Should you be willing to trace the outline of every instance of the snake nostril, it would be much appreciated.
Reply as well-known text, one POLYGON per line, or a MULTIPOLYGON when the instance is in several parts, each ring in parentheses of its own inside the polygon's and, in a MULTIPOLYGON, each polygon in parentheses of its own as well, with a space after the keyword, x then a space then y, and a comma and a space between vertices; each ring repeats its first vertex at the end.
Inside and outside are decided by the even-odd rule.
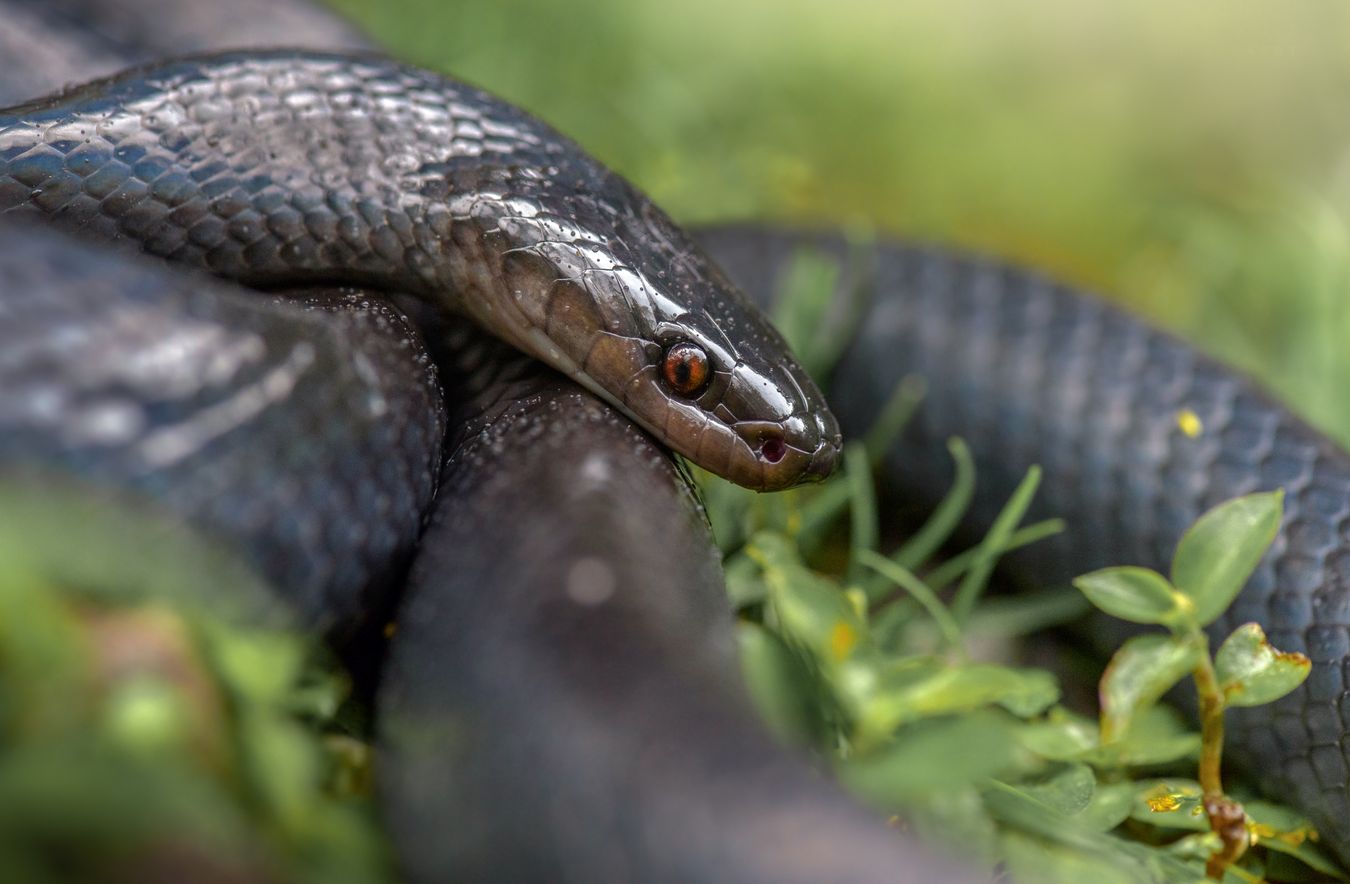
POLYGON ((760 455, 767 462, 771 464, 775 464, 781 461, 786 453, 787 447, 783 440, 779 438, 769 438, 764 441, 760 448, 760 455))

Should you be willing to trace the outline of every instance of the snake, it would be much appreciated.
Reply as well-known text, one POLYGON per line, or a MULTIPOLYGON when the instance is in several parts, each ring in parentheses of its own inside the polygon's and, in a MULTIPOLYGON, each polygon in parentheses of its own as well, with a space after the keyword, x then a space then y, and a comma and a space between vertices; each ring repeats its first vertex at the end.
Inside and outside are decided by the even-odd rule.
MULTIPOLYGON (((1255 618, 1281 648, 1306 652, 1314 662, 1309 683, 1267 712, 1239 712, 1231 739, 1266 787, 1304 807, 1342 857, 1350 844, 1341 699, 1348 622, 1340 554, 1350 472, 1344 453, 1242 377, 1101 301, 1000 262, 920 247, 880 246, 860 258, 837 238, 733 228, 700 233, 701 248, 639 193, 542 123, 474 88, 374 56, 291 50, 234 52, 153 64, 0 112, 0 209, 5 217, 6 317, 6 381, 0 404, 6 442, 0 458, 127 485, 197 514, 243 543, 258 568, 289 587, 310 623, 350 622, 371 602, 370 587, 399 580, 436 487, 440 431, 474 413, 480 432, 455 442, 441 484, 459 491, 437 507, 430 526, 464 540, 494 516, 508 532, 533 513, 560 532, 541 498, 567 513, 568 489, 589 489, 587 517, 650 548, 668 547, 635 581, 717 583, 680 517, 649 525, 624 505, 659 493, 622 484, 624 467, 587 461, 596 452, 663 471, 653 438, 727 478, 766 491, 829 473, 840 433, 820 393, 741 289, 765 303, 797 249, 818 248, 850 266, 849 285, 874 293, 858 334, 833 375, 831 406, 848 434, 864 430, 901 377, 925 376, 929 395, 882 467, 890 497, 922 505, 939 497, 950 474, 940 441, 955 433, 970 440, 981 478, 970 527, 978 531, 1031 462, 1046 469, 1042 510, 1068 520, 1061 538, 1016 555, 1010 565, 1033 580, 1056 581, 1103 564, 1165 565, 1179 532, 1211 503, 1258 488, 1286 488, 1285 526, 1256 575, 1216 630, 1255 618), (109 346, 140 352, 163 337, 137 319, 117 325, 126 305, 190 333, 164 352, 200 345, 201 370, 220 365, 216 343, 262 340, 262 356, 215 388, 151 401, 109 346), (391 297, 411 313, 430 305, 438 323, 462 315, 582 386, 557 388, 489 342, 460 343, 448 364, 467 391, 452 419, 440 410, 421 337, 391 297), (287 471, 261 459, 279 450, 323 484, 300 488, 271 480, 287 471), (118 252, 142 252, 231 281, 213 282, 118 252), (323 420, 329 388, 349 396, 338 428, 323 420), (562 408, 586 415, 553 434, 539 414, 562 408), (159 448, 179 457, 147 461, 146 435, 170 426, 159 448), (1196 414, 1205 430, 1192 439, 1175 422, 1179 408, 1196 414), (66 293, 19 298, 74 273, 66 293), (614 428, 600 413, 631 419, 649 435, 614 428), (69 359, 71 328, 82 330, 85 359, 69 359), (181 432, 204 415, 224 416, 221 426, 181 432), (25 217, 78 236, 26 230, 25 217), (345 517, 351 536, 324 535, 345 517), (221 450, 237 465, 216 474, 221 450), (132 411, 106 410, 107 393, 132 411)), ((457 569, 547 571, 580 545, 593 547, 580 559, 622 569, 583 526, 571 543, 537 555, 453 561, 469 544, 442 544, 413 567, 407 644, 394 655, 388 705, 395 720, 411 705, 448 703, 430 673, 445 652, 446 604, 426 601, 457 569)), ((516 722, 527 712, 531 674, 579 667, 569 716, 602 704, 609 671, 594 660, 608 646, 576 624, 557 634, 546 619, 531 638, 501 627, 477 651, 512 661, 517 693, 503 697, 467 676, 461 690, 516 722)), ((685 742, 701 745, 702 775, 659 791, 713 814, 698 843, 745 880, 767 880, 763 838, 715 838, 745 814, 716 814, 708 757, 775 757, 765 743, 647 738, 679 758, 685 742)), ((909 843, 881 840, 833 793, 812 790, 786 760, 772 780, 811 795, 803 801, 868 845, 856 880, 887 880, 882 870, 934 862, 909 843)), ((571 843, 556 811, 528 850, 497 842, 519 808, 476 804, 486 817, 470 849, 538 867, 571 843)), ((725 691, 726 647, 714 664, 687 665, 669 624, 653 640, 676 645, 654 664, 635 649, 622 659, 725 691)), ((594 871, 671 869, 649 833, 629 833, 630 854, 602 844, 581 860, 594 871)), ((444 869, 435 834, 421 830, 409 868, 444 869)), ((415 821, 435 794, 393 800, 396 816, 415 821)), ((689 614, 651 617, 640 597, 627 615, 689 627, 689 614)), ((610 774, 622 795, 645 794, 637 778, 610 774)), ((500 773, 521 756, 484 746, 500 773)), ((482 792, 451 782, 460 807, 482 792)), ((419 760, 406 782, 436 782, 419 760)), ((958 880, 960 873, 934 870, 925 880, 958 880)), ((697 507, 677 490, 675 510, 697 507)), ((558 610, 536 598, 527 609, 558 610)))
POLYGON ((548 127, 478 89, 378 57, 283 50, 220 54, 150 66, 0 112, 0 216, 35 215, 257 288, 341 283, 421 296, 472 321, 605 398, 671 448, 719 475, 756 490, 774 490, 830 474, 839 453, 840 432, 818 389, 792 357, 782 337, 667 216, 638 191, 548 127))

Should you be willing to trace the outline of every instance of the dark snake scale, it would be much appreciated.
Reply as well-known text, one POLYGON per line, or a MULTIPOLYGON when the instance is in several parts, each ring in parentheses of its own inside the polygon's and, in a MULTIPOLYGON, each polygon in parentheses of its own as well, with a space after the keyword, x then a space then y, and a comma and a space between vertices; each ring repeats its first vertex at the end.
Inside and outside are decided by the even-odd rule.
MULTIPOLYGON (((943 439, 960 434, 976 454, 979 483, 969 528, 980 531, 1030 464, 1046 471, 1036 512, 1066 518, 1066 533, 1014 556, 1012 570, 1045 585, 1109 563, 1166 568, 1179 533, 1207 507, 1246 491, 1286 488, 1286 521, 1273 549, 1215 634, 1256 619, 1280 648, 1307 653, 1315 666, 1306 685, 1274 706, 1229 713, 1234 753, 1272 794, 1309 812, 1332 851, 1350 859, 1350 708, 1342 709, 1350 650, 1350 458, 1238 375, 1099 301, 996 262, 919 247, 848 248, 837 238, 731 228, 686 235, 640 194, 539 121, 473 88, 371 55, 275 50, 211 55, 139 68, 0 112, 0 479, 55 476, 151 501, 226 544, 282 591, 308 624, 338 633, 386 614, 413 561, 380 704, 385 810, 405 875, 418 882, 497 875, 574 880, 971 880, 872 819, 766 736, 744 712, 717 565, 695 500, 654 440, 751 488, 779 488, 829 473, 840 441, 833 415, 749 298, 767 303, 799 249, 819 249, 841 263, 840 291, 870 294, 858 334, 831 378, 831 406, 848 435, 864 431, 902 377, 924 377, 929 393, 882 470, 889 503, 931 506, 951 481, 943 439), (711 355, 712 382, 688 399, 661 379, 662 354, 687 341, 711 355), (461 316, 572 378, 574 385, 466 329, 461 316), (1177 426, 1182 409, 1200 419, 1195 438, 1177 426)), ((189 37, 228 29, 210 3, 132 2, 167 35, 116 38, 127 23, 94 0, 7 1, 14 27, 46 28, 93 67, 0 76, 6 89, 90 76, 212 42, 189 37)), ((255 3, 237 42, 346 38, 332 20, 296 2, 255 3)), ((39 39, 0 32, 0 46, 40 67, 39 39)))

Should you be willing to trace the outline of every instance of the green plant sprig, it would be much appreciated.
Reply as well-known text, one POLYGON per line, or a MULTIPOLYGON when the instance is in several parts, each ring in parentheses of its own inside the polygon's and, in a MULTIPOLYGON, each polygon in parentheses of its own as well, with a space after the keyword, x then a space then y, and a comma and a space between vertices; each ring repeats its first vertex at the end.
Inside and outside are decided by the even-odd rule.
POLYGON ((1308 676, 1311 664, 1305 655, 1273 649, 1258 623, 1246 623, 1232 632, 1212 658, 1204 628, 1220 617, 1244 586, 1276 536, 1282 517, 1283 491, 1247 495, 1224 503, 1204 514, 1181 538, 1173 560, 1170 580, 1149 569, 1126 567, 1108 568, 1082 576, 1073 582, 1096 607, 1114 616, 1136 623, 1165 626, 1170 634, 1149 634, 1130 639, 1115 654, 1100 682, 1101 741, 1104 746, 1123 738, 1137 717, 1189 673, 1195 681, 1201 723, 1200 782, 1203 808, 1212 831, 1220 838, 1220 848, 1208 857, 1207 874, 1216 880, 1246 852, 1251 840, 1249 821, 1241 804, 1225 795, 1221 774, 1225 710, 1231 706, 1253 706, 1272 702, 1297 688, 1308 676))

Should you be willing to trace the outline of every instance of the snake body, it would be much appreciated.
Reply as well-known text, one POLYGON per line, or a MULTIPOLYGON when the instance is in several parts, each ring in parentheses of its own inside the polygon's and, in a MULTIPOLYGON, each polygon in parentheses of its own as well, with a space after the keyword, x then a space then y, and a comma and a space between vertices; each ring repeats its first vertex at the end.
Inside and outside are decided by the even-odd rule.
POLYGON ((839 448, 839 431, 817 388, 792 359, 782 338, 664 214, 633 188, 544 124, 477 89, 382 59, 290 50, 218 55, 151 66, 0 113, 0 214, 40 213, 55 222, 256 287, 273 288, 338 282, 418 295, 481 326, 601 395, 675 450, 737 483, 769 491, 830 473, 839 448), (673 390, 661 373, 664 358, 679 346, 696 346, 706 359, 707 382, 689 390, 673 390))
MULTIPOLYGON (((388 61, 313 53, 232 53, 141 69, 0 114, 0 207, 12 217, 31 217, 270 290, 347 282, 416 297, 491 325, 503 339, 567 372, 662 439, 742 483, 769 488, 828 471, 836 441, 830 417, 775 335, 683 234, 630 188, 539 122, 473 89, 388 61), (708 347, 720 372, 703 403, 678 402, 652 374, 670 333, 708 347), (761 454, 766 437, 787 439, 792 455, 770 465, 761 454)), ((1350 470, 1342 453, 1230 372, 1131 318, 1019 270, 928 250, 882 249, 853 271, 876 298, 835 379, 836 407, 850 433, 864 429, 902 375, 923 374, 931 390, 917 420, 887 459, 887 482, 909 501, 932 500, 948 481, 940 440, 957 433, 972 442, 981 475, 973 528, 978 528, 1031 462, 1047 469, 1041 507, 1072 525, 1065 538, 1016 562, 1038 580, 1057 580, 1102 563, 1165 566, 1178 532, 1208 504, 1258 487, 1289 489, 1282 537, 1223 625, 1260 619, 1278 646, 1308 652, 1315 664, 1308 685, 1269 712, 1238 717, 1235 744, 1272 787, 1310 811, 1333 850, 1350 855, 1342 702, 1349 616, 1341 575, 1350 470), (1196 440, 1179 432, 1175 413, 1191 409, 1205 428, 1196 440)), ((286 512, 264 454, 316 449, 320 457, 294 469, 363 488, 312 524, 374 524, 397 510, 398 539, 358 544, 345 561, 324 532, 305 555, 353 582, 335 597, 322 574, 289 573, 304 556, 256 549, 253 558, 279 582, 299 580, 314 619, 379 570, 377 550, 408 551, 418 529, 412 513, 429 497, 439 415, 418 340, 398 314, 355 295, 317 295, 304 307, 246 303, 236 291, 187 292, 142 261, 119 274, 140 293, 126 301, 103 289, 96 263, 126 260, 100 249, 16 232, 6 225, 5 273, 61 247, 81 256, 86 292, 67 302, 4 295, 5 307, 26 321, 23 339, 36 362, 1 361, 0 410, 13 443, 0 457, 88 475, 190 498, 194 481, 214 481, 211 457, 236 456, 237 497, 276 490, 275 522, 242 520, 245 536, 310 537, 286 512), (87 409, 72 407, 45 428, 31 408, 35 364, 67 386, 67 403, 136 402, 154 420, 202 413, 202 390, 160 409, 101 373, 82 395, 62 338, 42 333, 110 315, 122 302, 225 338, 240 328, 265 341, 259 372, 305 350, 315 369, 276 401, 299 411, 263 409, 188 453, 180 473, 148 471, 121 448, 70 435, 87 409), (326 437, 317 402, 325 375, 341 389, 377 393, 423 414, 399 435, 373 418, 326 437), (377 376, 352 377, 338 353, 354 342, 372 352, 377 376), (396 485, 369 493, 376 470, 355 455, 376 447, 396 485), (342 469, 322 461, 340 450, 354 453, 342 469)), ((475 708, 522 727, 531 685, 550 672, 566 717, 604 707, 610 669, 565 666, 569 653, 604 654, 613 626, 546 617, 567 599, 512 593, 502 603, 541 616, 523 632, 499 621, 492 605, 470 605, 449 570, 479 576, 512 564, 510 579, 548 592, 549 566, 583 548, 603 562, 608 554, 578 521, 571 545, 542 547, 536 559, 419 564, 389 711, 475 708), (486 672, 448 692, 434 683, 441 638, 472 636, 474 622, 488 623, 514 694, 499 698, 486 672), (461 603, 446 609, 427 594, 453 586, 461 603)), ((621 485, 576 496, 578 464, 542 456, 572 437, 538 439, 516 422, 522 412, 594 414, 595 402, 574 391, 539 394, 540 378, 493 370, 442 379, 520 392, 492 404, 451 464, 490 470, 447 475, 480 515, 437 515, 432 525, 455 538, 492 517, 503 534, 556 514, 654 492, 621 485)), ((705 561, 693 554, 660 561, 651 599, 625 602, 627 636, 638 621, 662 624, 630 655, 633 707, 652 685, 721 697, 728 688, 702 664, 684 666, 672 623, 704 636, 708 607, 685 617, 661 602, 705 561)), ((747 881, 767 877, 753 837, 717 838, 754 815, 707 799, 715 778, 695 775, 643 789, 635 772, 567 793, 600 808, 672 795, 714 822, 700 845, 747 881)), ((843 256, 838 241, 722 230, 702 242, 733 278, 764 299, 793 251, 804 243, 843 256)), ((767 746, 659 738, 635 715, 617 728, 701 765, 726 753, 726 777, 767 746)), ((529 846, 517 857, 526 870, 566 849, 567 841, 512 831, 512 809, 500 806, 468 850, 529 846)), ((813 792, 786 763, 765 775, 820 813, 799 823, 806 832, 822 818, 865 828, 836 798, 813 792)), ((851 868, 857 880, 885 880, 884 869, 929 862, 913 848, 859 834, 878 862, 851 868)), ((571 426, 604 453, 651 463, 652 452, 584 417, 571 426)), ((637 509, 601 523, 654 546, 678 516, 644 527, 637 509)), ((465 812, 481 794, 472 787, 392 802, 415 821, 449 793, 465 812)), ((632 876, 673 861, 658 849, 625 855, 632 876)), ((510 770, 511 759, 488 742, 460 760, 510 770)), ((66 272, 62 258, 39 258, 25 290, 66 272)), ((368 394, 337 405, 343 415, 372 415, 368 394)), ((446 856, 431 849, 418 875, 434 881, 446 856)), ((724 701, 717 700, 669 723, 674 734, 724 701)), ((441 775, 414 757, 408 783, 441 775)), ((248 372, 230 377, 217 394, 247 391, 248 372)), ((423 829, 405 837, 414 853, 437 837, 423 829)), ((143 330, 127 328, 128 354, 144 341, 143 330)), ((556 814, 539 818, 563 834, 567 821, 556 814)), ((566 784, 569 757, 548 768, 566 784)), ((119 339, 107 324, 98 351, 119 339)))
POLYGON ((56 232, 0 222, 0 265, 5 269, 0 321, 0 463, 27 473, 66 476, 98 489, 152 500, 243 554, 263 577, 284 590, 306 624, 320 628, 359 622, 400 577, 435 489, 446 416, 436 372, 417 332, 397 309, 358 293, 316 292, 282 301, 74 241, 56 232))
POLYGON ((933 881, 954 884, 984 880, 886 826, 764 731, 741 688, 721 569, 703 517, 669 459, 629 422, 554 374, 497 365, 502 377, 452 411, 452 424, 464 428, 444 471, 441 496, 407 586, 379 698, 384 808, 405 872, 415 881, 467 880, 821 882, 933 881), (484 537, 510 537, 519 552, 504 555, 484 537))

